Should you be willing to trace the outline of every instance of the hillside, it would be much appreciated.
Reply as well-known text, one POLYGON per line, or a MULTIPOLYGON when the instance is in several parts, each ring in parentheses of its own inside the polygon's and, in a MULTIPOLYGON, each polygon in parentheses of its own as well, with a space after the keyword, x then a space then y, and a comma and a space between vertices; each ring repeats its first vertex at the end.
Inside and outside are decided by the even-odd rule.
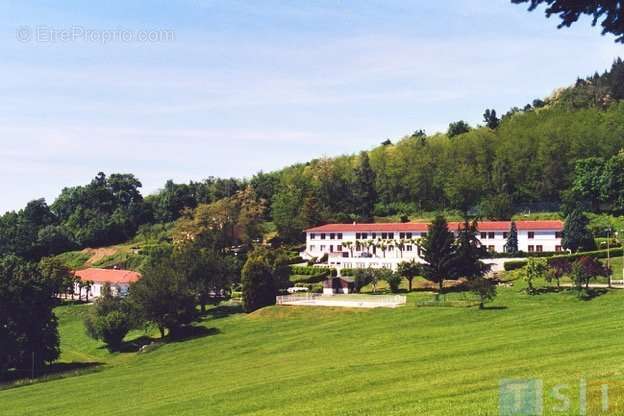
MULTIPOLYGON (((226 306, 213 311, 200 325, 208 329, 197 338, 168 344, 152 352, 140 354, 130 352, 110 355, 101 346, 84 335, 81 323, 82 306, 65 306, 56 310, 61 319, 62 362, 103 362, 96 372, 0 391, 3 415, 53 414, 58 415, 89 414, 126 415, 194 415, 199 411, 213 415, 373 415, 377 414, 412 415, 498 414, 499 381, 506 378, 541 378, 547 390, 560 383, 569 383, 571 403, 576 407, 579 379, 587 379, 595 397, 595 380, 624 381, 624 367, 621 361, 621 323, 624 318, 624 291, 615 291, 588 301, 579 300, 573 293, 548 293, 530 297, 521 292, 519 282, 513 288, 500 288, 500 295, 490 309, 482 311, 472 308, 416 307, 416 300, 430 298, 428 293, 411 293, 407 307, 391 310, 346 310, 321 308, 269 307, 250 315, 231 314, 226 306)), ((613 393, 611 405, 624 410, 624 396, 613 393)), ((546 415, 559 402, 544 394, 546 415)))

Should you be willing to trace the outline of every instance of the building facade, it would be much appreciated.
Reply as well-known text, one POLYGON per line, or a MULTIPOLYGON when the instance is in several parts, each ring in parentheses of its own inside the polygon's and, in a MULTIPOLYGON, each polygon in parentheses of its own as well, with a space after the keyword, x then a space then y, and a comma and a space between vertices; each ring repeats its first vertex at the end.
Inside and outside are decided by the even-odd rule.
MULTIPOLYGON (((330 224, 312 228, 306 230, 306 248, 302 255, 304 259, 319 259, 327 255, 327 264, 338 269, 347 268, 385 267, 395 269, 400 262, 412 260, 423 262, 419 246, 419 240, 427 235, 428 223, 387 223, 365 224, 353 223, 355 224, 330 224)), ((535 252, 562 252, 561 241, 564 222, 556 220, 546 221, 516 221, 519 251, 530 253, 535 252)), ((511 221, 483 221, 478 223, 478 238, 483 247, 494 253, 503 253, 511 227, 511 221)), ((456 234, 463 224, 456 222, 449 222, 449 230, 456 234)))
POLYGON ((74 293, 86 298, 92 297, 96 298, 103 295, 103 288, 105 284, 109 284, 112 296, 127 296, 130 284, 139 280, 142 276, 138 273, 133 271, 114 269, 89 268, 82 270, 76 271, 75 274, 83 283, 89 282, 90 286, 82 286, 75 284, 74 293))

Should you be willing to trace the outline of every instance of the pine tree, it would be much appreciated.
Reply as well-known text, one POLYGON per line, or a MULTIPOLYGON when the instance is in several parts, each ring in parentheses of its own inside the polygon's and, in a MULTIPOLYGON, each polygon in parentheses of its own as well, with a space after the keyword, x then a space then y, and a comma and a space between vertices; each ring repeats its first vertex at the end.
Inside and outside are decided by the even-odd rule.
POLYGON ((512 221, 511 225, 507 239, 504 249, 506 253, 515 254, 519 251, 518 246, 518 236, 516 223, 512 221))
POLYGON ((428 228, 428 234, 424 239, 421 246, 423 253, 423 258, 427 263, 423 268, 423 276, 428 280, 438 283, 440 292, 443 288, 443 283, 445 279, 449 279, 454 277, 454 268, 456 260, 456 254, 453 234, 448 229, 448 224, 444 216, 438 215, 428 228))
POLYGON ((498 117, 497 118, 496 110, 492 109, 493 110, 487 109, 486 109, 483 116, 487 127, 494 130, 495 129, 499 126, 500 121, 498 117))
POLYGON ((489 267, 479 260, 484 256, 484 252, 480 242, 477 237, 477 221, 470 222, 466 218, 463 225, 459 230, 458 237, 456 243, 456 250, 453 274, 458 278, 463 277, 471 279, 477 278, 482 276, 488 271, 489 267))
POLYGON ((359 165, 355 173, 354 191, 353 191, 356 208, 358 214, 362 220, 367 222, 372 221, 374 205, 376 200, 375 183, 375 174, 370 165, 369 157, 367 152, 362 152, 360 155, 360 160, 359 165))
POLYGON ((563 247, 574 252, 590 250, 596 247, 591 233, 587 228, 589 221, 587 217, 583 213, 579 206, 566 217, 564 226, 562 242, 563 247))

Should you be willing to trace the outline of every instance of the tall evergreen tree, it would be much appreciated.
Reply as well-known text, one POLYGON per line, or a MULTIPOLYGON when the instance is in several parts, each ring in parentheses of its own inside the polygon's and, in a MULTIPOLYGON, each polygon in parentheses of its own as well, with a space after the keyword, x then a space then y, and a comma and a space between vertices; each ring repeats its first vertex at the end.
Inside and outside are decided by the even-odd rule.
POLYGON ((356 205, 356 209, 358 214, 362 220, 367 222, 372 220, 373 216, 374 205, 376 200, 375 181, 375 174, 370 165, 369 157, 367 152, 361 152, 359 160, 359 165, 355 173, 355 180, 353 194, 356 205))
POLYGON ((483 116, 487 127, 494 130, 495 129, 499 126, 500 121, 498 117, 497 118, 496 110, 492 109, 486 109, 483 116))
POLYGON ((454 268, 453 273, 457 278, 464 277, 471 279, 477 278, 483 276, 490 268, 479 259, 483 258, 485 253, 477 236, 477 220, 471 222, 466 218, 463 225, 458 231, 458 235, 456 243, 456 248, 454 268))
POLYGON ((589 221, 582 211, 580 207, 576 207, 566 218, 564 226, 562 242, 563 247, 574 252, 590 250, 596 247, 591 233, 588 228, 589 221))
POLYGON ((426 279, 438 284, 441 292, 443 288, 443 283, 445 279, 450 279, 454 277, 454 268, 456 260, 456 253, 453 234, 449 231, 446 219, 439 214, 429 226, 427 235, 423 240, 421 244, 421 248, 423 252, 423 258, 427 263, 423 268, 423 275, 426 279))
POLYGON ((515 254, 519 251, 518 244, 518 236, 516 223, 512 220, 511 224, 506 243, 504 249, 506 253, 515 254))

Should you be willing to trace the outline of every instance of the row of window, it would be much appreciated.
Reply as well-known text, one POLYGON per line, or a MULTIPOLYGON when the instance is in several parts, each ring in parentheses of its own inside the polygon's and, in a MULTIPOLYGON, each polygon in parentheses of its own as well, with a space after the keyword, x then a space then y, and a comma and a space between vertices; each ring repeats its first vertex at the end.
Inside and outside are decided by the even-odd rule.
MULTIPOLYGON (((320 233, 319 235, 322 240, 327 239, 325 238, 329 237, 329 239, 341 239, 343 238, 343 234, 341 233, 332 233, 326 234, 328 233, 320 233)), ((317 235, 316 233, 311 233, 310 235, 310 239, 316 239, 317 235)))
MULTIPOLYGON (((324 252, 329 246, 329 252, 343 252, 343 245, 339 244, 335 246, 331 245, 328 246, 323 244, 319 246, 320 251, 324 252)), ((358 251, 362 251, 366 249, 366 246, 356 243, 355 250, 358 251)), ((403 247, 403 251, 409 252, 413 251, 413 245, 406 245, 403 247)), ((317 246, 313 244, 309 246, 309 251, 315 251, 317 246)), ((391 251, 395 248, 393 246, 386 247, 386 251, 391 251)), ((374 246, 371 250, 374 252, 378 249, 374 246)))
MULTIPOLYGON (((543 252, 543 245, 528 245, 528 252, 543 252)), ((335 246, 333 245, 329 245, 329 251, 330 253, 343 251, 343 246, 339 244, 335 246)), ((409 252, 413 251, 413 245, 404 245, 404 251, 409 252)), ((495 252, 496 250, 495 245, 488 245, 486 249, 490 252, 495 252)), ((320 245, 319 248, 321 252, 325 252, 328 246, 324 245, 320 245)), ((361 251, 366 247, 356 244, 356 251, 361 251)), ((556 252, 562 252, 562 246, 558 245, 554 247, 556 252)), ((311 252, 316 250, 316 245, 310 245, 309 248, 311 252)), ((395 248, 393 246, 389 246, 385 251, 391 251, 395 248)), ((376 253, 377 248, 372 248, 373 253, 376 253)), ((419 257, 420 255, 420 250, 417 246, 418 252, 419 257)))
MULTIPOLYGON (((479 237, 483 240, 486 239, 494 239, 495 237, 495 232, 481 232, 479 237)), ((561 232, 555 232, 555 238, 559 239, 563 237, 563 233, 561 232)), ((535 237, 535 233, 533 232, 528 232, 528 239, 534 239, 535 237)), ((509 234, 508 232, 504 232, 502 233, 503 239, 507 239, 509 234)))

